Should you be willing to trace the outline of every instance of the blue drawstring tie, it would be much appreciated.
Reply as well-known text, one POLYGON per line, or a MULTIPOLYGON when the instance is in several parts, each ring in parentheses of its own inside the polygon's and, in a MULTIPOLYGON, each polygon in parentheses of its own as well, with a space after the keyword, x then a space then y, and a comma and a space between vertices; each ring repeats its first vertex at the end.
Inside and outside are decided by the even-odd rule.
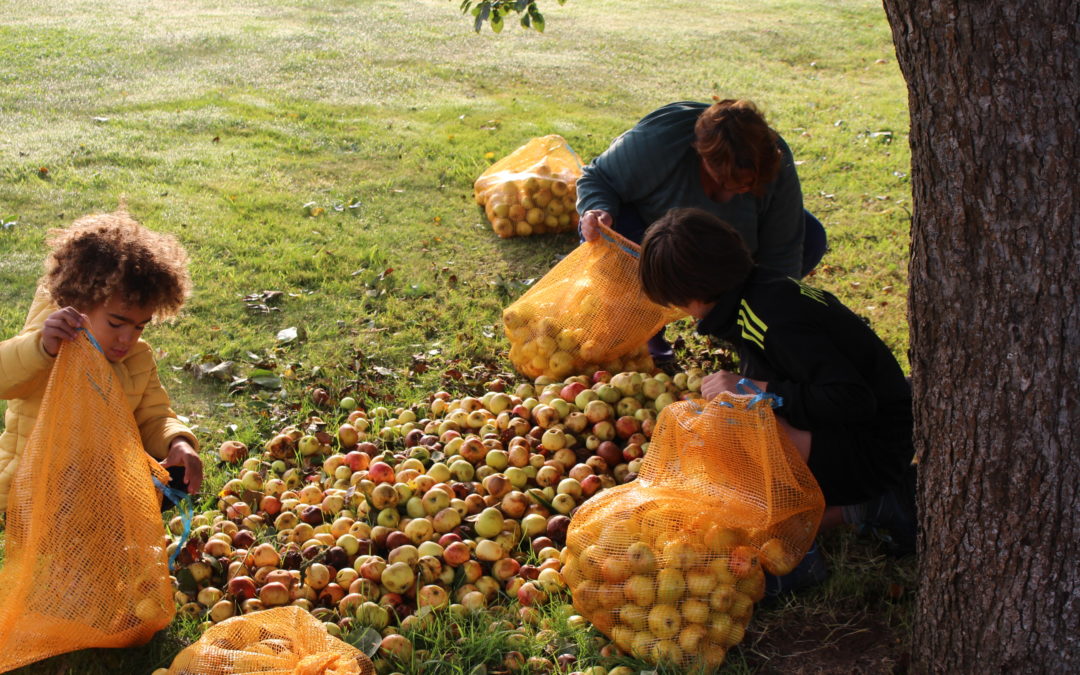
POLYGON ((156 476, 152 476, 153 485, 163 493, 163 498, 169 498, 178 506, 186 501, 187 508, 181 508, 181 514, 183 529, 180 540, 177 547, 171 555, 168 562, 170 572, 174 570, 176 559, 190 537, 193 514, 193 501, 191 495, 187 493, 164 484, 156 476))
POLYGON ((737 384, 736 388, 738 393, 743 395, 756 394, 752 400, 747 404, 747 410, 752 409, 758 403, 762 401, 767 401, 773 409, 777 408, 783 405, 783 399, 778 395, 764 391, 748 378, 742 378, 737 384))

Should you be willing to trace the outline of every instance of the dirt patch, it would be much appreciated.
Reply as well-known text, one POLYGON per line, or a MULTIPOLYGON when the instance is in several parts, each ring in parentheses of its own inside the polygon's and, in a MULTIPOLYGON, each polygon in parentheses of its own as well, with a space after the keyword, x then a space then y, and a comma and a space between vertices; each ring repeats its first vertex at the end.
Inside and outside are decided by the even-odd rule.
POLYGON ((908 649, 899 630, 880 619, 863 611, 846 614, 841 610, 827 616, 809 615, 800 620, 786 612, 782 620, 767 620, 763 625, 751 626, 742 649, 755 672, 766 674, 798 675, 824 673, 865 674, 870 675, 907 673, 908 649))

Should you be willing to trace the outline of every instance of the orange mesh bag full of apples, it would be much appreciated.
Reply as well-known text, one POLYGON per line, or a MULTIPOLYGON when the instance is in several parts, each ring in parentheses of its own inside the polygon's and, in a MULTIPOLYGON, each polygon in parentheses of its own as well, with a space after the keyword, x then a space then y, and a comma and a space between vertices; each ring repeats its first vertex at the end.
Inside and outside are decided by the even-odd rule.
POLYGON ((572 374, 590 374, 598 370, 650 372, 655 368, 646 346, 647 340, 666 324, 682 316, 681 311, 654 304, 643 292, 638 275, 639 246, 601 225, 601 238, 581 244, 554 267, 538 282, 503 312, 504 331, 511 344, 509 358, 520 373, 532 378, 544 375, 560 379, 572 374))
POLYGON ((581 161, 563 137, 554 134, 533 139, 510 154, 490 166, 474 183, 474 194, 476 201, 483 209, 496 234, 502 238, 575 230, 578 222, 576 207, 576 182, 582 172, 581 161))
POLYGON ((741 642, 753 605, 764 596, 764 571, 780 576, 791 571, 812 544, 824 509, 824 496, 794 447, 779 429, 765 394, 753 397, 725 393, 707 404, 700 400, 678 402, 663 408, 637 481, 605 491, 585 502, 573 516, 567 535, 567 557, 563 572, 576 608, 622 650, 640 658, 685 669, 701 666, 714 669, 723 663, 728 649, 741 642))
POLYGON ((159 497, 152 479, 168 482, 168 473, 143 450, 139 432, 120 384, 106 358, 92 344, 87 334, 64 344, 54 362, 35 426, 24 451, 11 489, 7 519, 4 566, 0 569, 0 673, 59 653, 94 647, 121 647, 143 644, 173 619, 174 605, 166 558, 159 497))
POLYGON ((375 671, 372 661, 360 650, 328 634, 324 626, 309 613, 298 607, 285 606, 230 618, 209 628, 198 641, 181 651, 175 658, 167 671, 168 675, 240 675, 250 673, 282 675, 373 675, 375 671))

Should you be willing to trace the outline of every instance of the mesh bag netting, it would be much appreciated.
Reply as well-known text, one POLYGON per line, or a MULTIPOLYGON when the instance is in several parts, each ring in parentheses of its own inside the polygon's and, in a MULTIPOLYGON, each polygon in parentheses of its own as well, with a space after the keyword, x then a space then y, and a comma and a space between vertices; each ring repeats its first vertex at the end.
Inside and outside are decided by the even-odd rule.
POLYGON ((824 508, 823 494, 793 445, 778 428, 770 405, 757 398, 725 393, 706 405, 701 400, 679 402, 663 408, 637 481, 605 491, 585 502, 574 515, 567 534, 567 559, 563 571, 576 608, 621 649, 645 660, 688 668, 702 665, 713 668, 723 663, 727 650, 741 640, 754 603, 764 597, 764 571, 781 576, 791 571, 813 542, 824 508))
POLYGON ((474 183, 474 195, 477 203, 482 207, 496 234, 503 238, 574 230, 579 222, 576 207, 576 182, 582 172, 581 161, 560 135, 549 135, 533 139, 489 167, 474 183))
POLYGON ((638 277, 639 247, 608 228, 601 227, 601 238, 581 244, 554 267, 538 282, 503 312, 504 331, 511 345, 509 358, 519 372, 531 379, 543 375, 561 379, 572 374, 590 374, 597 370, 651 372, 655 368, 646 346, 647 340, 666 324, 682 316, 681 311, 656 305, 645 296, 638 277))
POLYGON ((181 651, 165 673, 172 675, 237 675, 251 673, 282 675, 373 675, 375 671, 371 660, 358 649, 328 634, 324 626, 309 613, 298 607, 286 606, 230 618, 209 628, 198 641, 181 651))
POLYGON ((4 567, 0 568, 0 672, 61 653, 93 647, 119 647, 143 644, 173 619, 174 606, 167 565, 159 496, 152 483, 154 477, 167 484, 169 474, 143 450, 138 428, 112 367, 86 336, 63 344, 52 369, 36 423, 23 453, 11 491, 7 518, 4 567))

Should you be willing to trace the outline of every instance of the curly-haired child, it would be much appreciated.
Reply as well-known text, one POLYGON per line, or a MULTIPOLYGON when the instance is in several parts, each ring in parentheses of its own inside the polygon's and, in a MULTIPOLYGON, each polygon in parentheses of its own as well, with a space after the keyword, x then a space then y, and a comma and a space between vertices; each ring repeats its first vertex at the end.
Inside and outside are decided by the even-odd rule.
POLYGON ((169 397, 159 381, 156 363, 149 345, 140 336, 149 322, 176 316, 191 291, 186 252, 174 237, 148 230, 122 210, 115 213, 90 215, 78 219, 67 229, 53 231, 48 241, 51 251, 22 332, 0 344, 0 398, 10 400, 0 441, 0 513, 6 511, 9 492, 23 451, 36 420, 52 366, 62 343, 74 339, 82 327, 92 334, 119 379, 140 432, 144 449, 170 471, 172 487, 194 494, 200 489, 203 472, 196 438, 172 411, 169 397))

